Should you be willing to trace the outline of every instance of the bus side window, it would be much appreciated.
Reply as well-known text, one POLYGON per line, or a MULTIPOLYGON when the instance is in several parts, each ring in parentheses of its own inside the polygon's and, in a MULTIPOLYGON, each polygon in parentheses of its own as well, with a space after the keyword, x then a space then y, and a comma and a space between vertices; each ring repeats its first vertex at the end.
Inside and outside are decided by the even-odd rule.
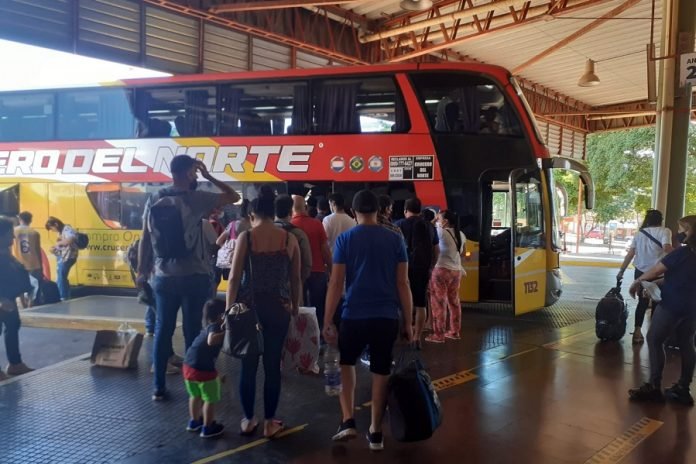
POLYGON ((35 141, 50 140, 54 138, 54 95, 49 93, 25 93, 0 96, 0 141, 35 141))
POLYGON ((64 140, 75 140, 129 138, 133 137, 135 128, 135 122, 132 109, 132 91, 123 89, 84 89, 86 90, 62 91, 58 94, 58 123, 57 138, 64 140))
POLYGON ((216 87, 167 87, 159 89, 147 89, 139 90, 136 95, 136 115, 138 119, 137 137, 141 138, 194 137, 212 136, 216 134, 216 87))
POLYGON ((401 95, 393 79, 385 77, 369 77, 371 78, 328 79, 318 82, 314 92, 313 111, 313 126, 316 133, 323 134, 408 132, 410 126, 406 109, 401 95))
POLYGON ((309 104, 308 99, 307 82, 298 81, 290 82, 244 83, 220 86, 220 135, 269 135, 304 134, 308 133, 309 104))

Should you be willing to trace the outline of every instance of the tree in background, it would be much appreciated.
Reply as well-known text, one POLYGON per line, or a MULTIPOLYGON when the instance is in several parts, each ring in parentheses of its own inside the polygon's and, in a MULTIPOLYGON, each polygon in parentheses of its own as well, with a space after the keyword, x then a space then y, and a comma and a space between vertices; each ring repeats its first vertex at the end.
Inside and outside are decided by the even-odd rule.
MULTIPOLYGON (((611 220, 640 222, 645 211, 651 207, 655 138, 655 128, 640 128, 621 131, 601 133, 589 135, 587 139, 587 163, 594 180, 596 199, 593 218, 596 223, 606 223, 611 220)), ((685 208, 687 214, 696 214, 696 128, 692 124, 689 135, 686 202, 685 208)), ((578 177, 568 172, 558 172, 556 176, 557 184, 567 192, 568 200, 568 208, 567 215, 573 215, 577 208, 578 177)))

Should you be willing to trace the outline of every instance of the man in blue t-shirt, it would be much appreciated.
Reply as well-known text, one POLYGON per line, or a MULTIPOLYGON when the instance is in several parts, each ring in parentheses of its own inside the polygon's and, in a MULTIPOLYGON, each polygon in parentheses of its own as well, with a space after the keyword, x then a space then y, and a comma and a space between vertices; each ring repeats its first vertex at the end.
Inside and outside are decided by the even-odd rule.
POLYGON ((370 347, 370 369, 373 375, 372 402, 372 423, 367 434, 370 450, 383 450, 382 421, 386 403, 387 384, 391 369, 393 347, 399 331, 399 310, 403 319, 403 335, 410 344, 413 340, 413 332, 411 326, 412 302, 408 279, 408 259, 404 242, 400 236, 380 225, 377 220, 378 204, 377 197, 366 189, 356 194, 353 200, 353 208, 356 212, 358 225, 337 237, 333 259, 333 264, 326 302, 323 334, 329 345, 338 342, 343 387, 340 397, 342 413, 342 422, 337 433, 333 437, 333 441, 343 441, 357 437, 354 417, 355 363, 366 346, 370 347), (332 322, 346 282, 346 292, 339 333, 332 322))

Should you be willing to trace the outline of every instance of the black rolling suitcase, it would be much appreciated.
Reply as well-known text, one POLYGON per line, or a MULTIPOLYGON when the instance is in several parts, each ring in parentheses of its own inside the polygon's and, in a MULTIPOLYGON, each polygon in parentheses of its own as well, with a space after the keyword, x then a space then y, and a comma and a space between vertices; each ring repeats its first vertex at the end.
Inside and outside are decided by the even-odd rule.
POLYGON ((419 359, 414 359, 405 364, 403 353, 394 373, 389 378, 387 402, 388 406, 388 416, 393 437, 398 441, 405 442, 411 442, 425 440, 431 437, 442 421, 442 414, 440 402, 431 380, 419 359))
POLYGON ((617 286, 611 289, 598 303, 595 316, 596 321, 595 328, 597 337, 603 341, 610 340, 619 340, 625 335, 628 315, 627 306, 621 294, 621 280, 617 280, 617 286))

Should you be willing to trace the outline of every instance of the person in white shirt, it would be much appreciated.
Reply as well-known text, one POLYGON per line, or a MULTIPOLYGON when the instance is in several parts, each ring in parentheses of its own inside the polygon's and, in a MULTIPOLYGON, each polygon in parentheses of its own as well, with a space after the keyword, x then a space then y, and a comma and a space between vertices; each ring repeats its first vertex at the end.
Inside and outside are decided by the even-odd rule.
POLYGON ((461 311, 459 295, 459 290, 461 279, 465 274, 462 265, 462 260, 466 252, 466 236, 459 230, 457 214, 452 211, 446 210, 439 213, 437 217, 437 231, 439 238, 439 254, 431 276, 430 285, 430 305, 432 310, 433 324, 433 333, 424 340, 433 343, 443 343, 447 338, 456 340, 460 338, 461 324, 461 311), (449 329, 447 331, 448 313, 449 311, 449 329))
MULTIPOLYGON (((667 228, 662 226, 663 216, 659 210, 648 210, 640 229, 634 238, 616 279, 621 280, 629 264, 633 261, 635 272, 635 280, 654 266, 667 254, 672 251, 672 232, 667 228)), ((633 343, 642 343, 644 339, 641 329, 649 302, 649 298, 640 295, 635 315, 635 329, 633 335, 633 343)))
POLYGON ((336 241, 336 240, 340 235, 356 225, 356 221, 345 212, 345 200, 342 194, 338 193, 332 193, 329 197, 329 203, 332 214, 328 215, 323 219, 322 223, 327 235, 329 247, 333 253, 336 241))

